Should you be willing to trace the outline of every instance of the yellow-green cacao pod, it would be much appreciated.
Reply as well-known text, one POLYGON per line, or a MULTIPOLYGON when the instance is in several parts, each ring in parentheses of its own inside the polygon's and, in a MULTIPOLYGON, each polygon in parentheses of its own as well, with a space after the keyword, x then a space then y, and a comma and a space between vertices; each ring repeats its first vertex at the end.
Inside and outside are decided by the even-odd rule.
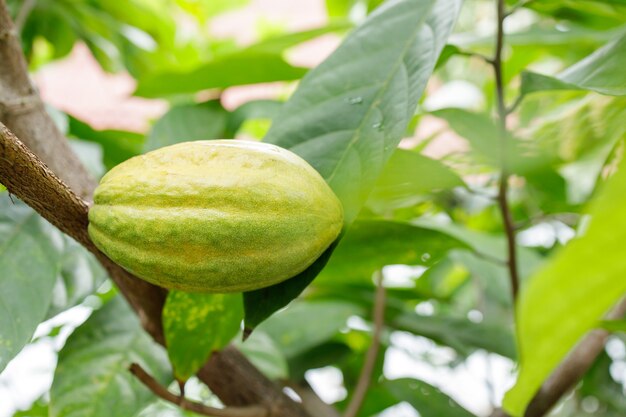
POLYGON ((338 236, 343 225, 343 212, 341 204, 321 176, 305 161, 291 152, 270 144, 235 140, 215 140, 182 143, 159 149, 131 159, 115 167, 103 177, 95 192, 94 203, 89 212, 89 235, 97 247, 114 261, 140 278, 165 288, 202 292, 225 292, 248 291, 275 284, 297 275, 311 265, 338 236))

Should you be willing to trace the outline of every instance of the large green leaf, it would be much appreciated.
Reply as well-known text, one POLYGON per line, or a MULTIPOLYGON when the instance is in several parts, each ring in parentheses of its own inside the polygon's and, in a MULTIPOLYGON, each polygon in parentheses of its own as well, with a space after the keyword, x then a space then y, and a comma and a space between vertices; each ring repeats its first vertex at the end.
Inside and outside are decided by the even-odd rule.
POLYGON ((317 169, 330 185, 343 203, 346 223, 350 223, 356 216, 388 159, 395 149, 412 117, 418 101, 455 21, 461 0, 392 0, 379 7, 361 26, 351 33, 333 54, 304 78, 295 93, 285 105, 264 140, 289 149, 301 156, 317 169))
POLYGON ((292 66, 283 59, 281 54, 250 51, 243 51, 216 59, 188 72, 170 72, 148 75, 140 80, 135 94, 144 97, 159 97, 171 95, 190 93, 213 88, 226 88, 232 86, 267 82, 295 80, 300 78, 306 73, 306 69, 292 66))
POLYGON ((391 157, 381 174, 368 200, 368 206, 381 210, 409 206, 425 194, 435 191, 448 189, 458 186, 463 186, 464 182, 457 174, 440 162, 411 151, 397 149, 391 157))
POLYGON ((142 329, 138 319, 123 299, 116 297, 95 313, 70 336, 60 353, 50 394, 50 417, 91 417, 132 416, 153 400, 153 394, 128 371, 129 364, 136 362, 163 384, 167 384, 171 379, 164 350, 155 343, 142 329))
POLYGON ((65 242, 59 231, 46 222, 33 210, 18 200, 12 201, 8 193, 1 193, 0 198, 0 371, 4 369, 9 361, 29 342, 38 324, 45 319, 53 298, 53 289, 63 263, 63 249, 65 242))
POLYGON ((163 310, 163 325, 168 354, 174 370, 175 377, 181 381, 185 381, 199 370, 214 351, 220 350, 228 344, 240 330, 243 313, 241 294, 224 294, 190 293, 179 291, 170 291, 163 310))
POLYGON ((371 282, 372 273, 387 265, 398 264, 430 266, 442 258, 451 248, 466 247, 464 243, 444 233, 413 225, 406 222, 382 220, 358 220, 352 226, 340 243, 326 267, 320 274, 319 283, 340 284, 352 281, 361 281, 371 282))
POLYGON ((626 260, 622 249, 626 236, 626 218, 623 213, 626 206, 626 162, 622 161, 616 174, 611 178, 590 208, 591 221, 587 229, 583 231, 582 236, 572 241, 532 278, 520 295, 517 308, 517 327, 521 366, 517 384, 506 395, 504 405, 515 416, 521 415, 537 389, 568 352, 587 331, 594 327, 611 306, 626 292, 626 260))
MULTIPOLYGON (((353 222, 388 159, 394 151, 411 119, 418 101, 455 22, 462 0, 393 0, 380 7, 365 23, 349 35, 336 51, 303 79, 299 87, 278 115, 264 140, 289 149, 301 156, 320 172, 343 203, 346 224, 353 222)), ((281 297, 274 303, 271 299, 256 292, 245 294, 246 322, 258 323, 291 301, 311 282, 323 267, 332 251, 332 246, 317 262, 296 277, 265 290, 263 294, 282 293, 281 297), (253 300, 266 300, 262 307, 253 300), (248 320, 251 314, 257 317, 253 320, 248 320)))
POLYGON ((186 141, 217 139, 224 138, 228 116, 227 112, 218 101, 213 100, 204 103, 180 105, 172 108, 162 117, 156 122, 151 131, 144 147, 144 152, 150 151, 158 148, 186 141))
POLYGON ((538 91, 553 90, 573 90, 580 89, 594 91, 602 94, 618 96, 626 95, 626 77, 624 77, 624 67, 626 67, 626 32, 620 36, 559 74, 553 77, 525 71, 522 76, 522 94, 527 94, 538 91))

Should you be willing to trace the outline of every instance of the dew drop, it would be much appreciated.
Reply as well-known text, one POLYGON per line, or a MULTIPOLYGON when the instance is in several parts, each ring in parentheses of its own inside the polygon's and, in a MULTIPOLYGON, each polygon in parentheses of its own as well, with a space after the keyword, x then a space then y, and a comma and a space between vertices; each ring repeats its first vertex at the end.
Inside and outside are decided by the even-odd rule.
POLYGON ((372 125, 373 128, 378 130, 382 130, 383 125, 382 122, 377 122, 372 125))
POLYGON ((363 102, 363 98, 361 97, 351 97, 347 99, 348 103, 352 105, 356 104, 360 104, 363 102))
POLYGON ((429 253, 425 253, 421 256, 421 260, 424 262, 428 262, 426 261, 430 260, 431 256, 429 253))

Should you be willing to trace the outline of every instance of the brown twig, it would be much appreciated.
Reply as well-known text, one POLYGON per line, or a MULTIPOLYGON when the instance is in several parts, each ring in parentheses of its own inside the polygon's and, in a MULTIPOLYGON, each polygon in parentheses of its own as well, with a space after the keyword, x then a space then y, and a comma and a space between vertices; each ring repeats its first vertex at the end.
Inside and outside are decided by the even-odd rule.
POLYGON ((257 406, 216 408, 207 406, 201 403, 190 400, 184 397, 184 393, 179 396, 172 393, 155 379, 137 363, 132 363, 128 370, 153 393, 160 398, 173 404, 180 406, 182 409, 191 411, 198 414, 213 417, 270 417, 269 411, 266 408, 257 406))
POLYGON ((498 120, 501 155, 501 177, 499 182, 498 203, 501 213, 507 241, 507 262, 510 276, 512 296, 515 302, 519 291, 519 279, 517 261, 517 256, 515 238, 515 227, 509 205, 508 200, 508 183, 509 177, 508 166, 508 150, 507 111, 504 95, 502 50, 504 45, 504 29, 505 9, 504 0, 497 0, 497 30, 495 52, 493 61, 493 65, 496 82, 496 87, 498 114, 498 120))
POLYGON ((353 395, 344 413, 343 417, 356 417, 362 405, 371 381, 373 372, 380 348, 381 335, 384 324, 384 317, 386 292, 383 283, 383 271, 376 271, 376 291, 374 303, 373 323, 374 323, 372 338, 372 342, 366 354, 366 357, 353 395))

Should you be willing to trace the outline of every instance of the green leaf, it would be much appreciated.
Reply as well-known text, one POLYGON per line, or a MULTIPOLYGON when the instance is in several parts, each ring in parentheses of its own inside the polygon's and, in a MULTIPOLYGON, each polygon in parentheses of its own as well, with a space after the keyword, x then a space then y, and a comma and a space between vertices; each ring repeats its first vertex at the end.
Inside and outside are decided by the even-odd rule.
POLYGON ((37 326, 46 316, 53 297, 53 290, 62 262, 63 239, 59 231, 46 222, 33 210, 18 200, 12 201, 8 193, 1 193, 0 198, 0 372, 4 369, 9 361, 29 342, 37 326))
POLYGON ((156 122, 151 131, 144 147, 144 153, 161 147, 187 141, 217 139, 223 138, 225 134, 228 113, 217 100, 213 100, 202 103, 181 105, 172 108, 156 122))
POLYGON ((487 114, 475 113, 459 108, 447 108, 431 112, 432 115, 443 119, 447 122, 452 130, 470 143, 473 150, 492 164, 500 166, 500 147, 499 134, 493 120, 487 114))
POLYGON ((580 389, 580 396, 592 396, 600 400, 602 405, 612 412, 607 413, 608 416, 617 417, 626 414, 626 396, 624 396, 623 387, 621 383, 613 379, 611 369, 614 362, 605 351, 602 351, 591 368, 584 377, 580 389))
POLYGON ((47 403, 40 399, 33 403, 32 405, 28 410, 18 411, 12 415, 14 417, 49 417, 49 407, 47 403))
POLYGON ((507 393, 504 403, 507 410, 515 416, 521 415, 537 389, 573 346, 592 328, 626 291, 626 260, 621 249, 626 236, 626 218, 623 214, 626 206, 626 162, 622 161, 620 168, 608 182, 589 209, 591 220, 588 227, 579 238, 573 240, 530 280, 520 295, 517 306, 518 342, 521 360, 518 381, 511 391, 507 393))
MULTIPOLYGON (((418 101, 455 21, 461 4, 460 0, 429 1, 409 0, 395 0, 387 3, 370 16, 364 24, 351 33, 336 51, 303 79, 298 89, 284 106, 264 140, 291 150, 301 156, 320 172, 343 203, 346 224, 353 221, 388 159, 399 142, 413 114, 418 101)), ((262 292, 245 293, 246 327, 250 329, 299 295, 323 268, 333 249, 332 245, 312 266, 297 276, 262 292), (263 308, 258 308, 260 300, 264 301, 263 308), (275 289, 281 295, 274 299, 275 289)))
POLYGON ((170 72, 147 75, 140 80, 135 95, 146 97, 158 97, 196 92, 214 88, 225 88, 233 86, 278 81, 287 81, 299 79, 306 73, 307 69, 292 66, 285 61, 280 54, 244 51, 219 58, 188 72, 170 72))
POLYGON ((354 304, 336 301, 318 301, 316 302, 301 302, 295 303, 285 310, 277 314, 259 326, 258 329, 268 334, 277 344, 288 359, 316 346, 330 339, 344 327, 349 316, 364 314, 363 310, 354 304))
POLYGON ((305 31, 290 33, 265 39, 244 49, 246 53, 252 52, 274 54, 281 54, 286 50, 297 45, 323 35, 335 32, 342 32, 352 28, 353 25, 345 21, 334 21, 327 25, 305 31))
POLYGON ((226 127, 226 138, 234 137, 246 120, 253 119, 273 119, 278 113, 283 103, 278 101, 270 100, 255 100, 244 103, 231 113, 228 114, 227 126, 226 127))
POLYGON ((297 381, 304 380, 306 372, 311 369, 320 368, 331 365, 338 365, 352 356, 353 350, 345 343, 335 341, 331 340, 318 345, 289 358, 288 364, 289 368, 289 376, 292 380, 297 381))
POLYGON ((286 359, 275 342, 269 335, 262 331, 256 331, 250 336, 244 342, 238 339, 235 340, 234 344, 248 359, 254 365, 267 377, 273 380, 282 379, 286 379, 290 376, 286 359))
POLYGON ((97 311, 69 337, 65 345, 59 354, 59 359, 50 393, 50 417, 91 417, 132 416, 153 400, 153 394, 127 370, 131 363, 138 363, 161 383, 167 385, 171 380, 164 350, 159 346, 143 331, 135 314, 122 298, 118 296, 97 311))
POLYGON ((142 148, 144 141, 144 135, 132 132, 113 130, 96 130, 84 122, 72 116, 69 116, 69 129, 68 134, 73 137, 97 143, 101 145, 104 155, 103 162, 108 169, 132 157, 141 153, 142 148))
POLYGON ((368 205, 380 212, 385 209, 406 207, 412 205, 416 200, 425 194, 440 190, 444 190, 465 185, 462 179, 449 168, 440 162, 421 155, 417 153, 401 149, 397 149, 391 157, 381 174, 368 200, 368 205))
POLYGON ((473 349, 483 349, 515 360, 516 352, 513 334, 509 328, 501 324, 485 322, 477 323, 472 322, 467 319, 441 315, 423 316, 413 313, 404 313, 393 320, 392 326, 400 330, 406 331, 429 338, 439 343, 453 348, 463 355, 468 355, 473 349))
POLYGON ((45 318, 50 318, 82 302, 85 298, 94 293, 104 282, 107 278, 107 273, 93 255, 72 239, 65 235, 62 235, 63 248, 58 263, 58 276, 53 290, 51 303, 45 318))
POLYGON ((163 310, 163 325, 168 354, 174 370, 175 377, 181 381, 185 381, 197 372, 208 359, 213 352, 223 349, 235 336, 239 332, 243 315, 243 308, 240 294, 223 294, 189 293, 181 291, 170 291, 163 310))
POLYGON ((626 64, 626 33, 625 33, 554 77, 528 72, 523 72, 521 94, 528 94, 533 92, 549 90, 573 90, 580 89, 593 91, 603 94, 617 96, 626 95, 626 79, 622 73, 626 64))
POLYGON ((461 0, 396 0, 387 2, 370 15, 364 24, 351 33, 334 53, 306 76, 274 122, 265 140, 291 150, 301 156, 319 171, 344 204, 346 224, 353 221, 388 159, 394 151, 414 113, 418 101, 456 19, 461 4, 461 0))
MULTIPOLYGON (((478 256, 496 263, 505 264, 507 257, 507 244, 505 236, 502 234, 497 235, 480 232, 468 229, 456 224, 444 224, 435 222, 429 219, 423 218, 410 222, 417 226, 444 233, 462 242, 474 252, 478 256)), ((520 277, 524 278, 536 271, 539 266, 543 263, 543 259, 538 253, 531 249, 518 246, 517 248, 520 277)))
POLYGON ((578 25, 582 25, 594 28, 600 31, 604 31, 608 28, 615 27, 620 25, 626 22, 626 9, 622 0, 543 0, 527 2, 526 7, 530 8, 539 13, 553 17, 558 21, 569 21, 574 22, 578 25))
MULTIPOLYGON (((501 146, 502 142, 497 128, 493 120, 487 114, 475 113, 463 109, 453 108, 447 108, 431 112, 435 116, 444 119, 455 132, 468 141, 479 160, 494 167, 500 167, 502 163, 501 146)), ((542 154, 535 149, 532 141, 522 141, 509 135, 507 144, 506 165, 510 171, 520 175, 530 175, 545 169, 551 161, 549 157, 542 154)))
POLYGON ((626 332, 626 320, 604 320, 600 322, 600 327, 606 330, 608 330, 612 332, 626 332))
POLYGON ((406 401, 417 411, 421 417, 473 417, 474 415, 462 407, 446 394, 437 388, 421 380, 407 378, 385 381, 382 385, 399 401, 406 401))
POLYGON ((376 271, 387 265, 397 264, 430 266, 437 262, 452 248, 465 247, 465 244, 447 234, 413 225, 406 222, 382 220, 358 220, 352 226, 340 243, 325 269, 320 274, 318 282, 330 285, 335 284, 340 285, 348 282, 361 281, 371 282, 372 274, 376 271))
POLYGON ((555 159, 561 160, 563 165, 558 168, 560 173, 567 181, 566 186, 567 198, 555 198, 558 194, 549 189, 550 180, 544 172, 530 183, 536 187, 545 187, 555 200, 556 204, 567 202, 579 205, 587 200, 595 188, 609 157, 618 143, 626 137, 626 125, 622 122, 626 116, 626 97, 615 97, 594 95, 588 95, 575 102, 569 101, 560 108, 545 117, 533 120, 535 126, 528 134, 544 154, 553 155, 555 159))

